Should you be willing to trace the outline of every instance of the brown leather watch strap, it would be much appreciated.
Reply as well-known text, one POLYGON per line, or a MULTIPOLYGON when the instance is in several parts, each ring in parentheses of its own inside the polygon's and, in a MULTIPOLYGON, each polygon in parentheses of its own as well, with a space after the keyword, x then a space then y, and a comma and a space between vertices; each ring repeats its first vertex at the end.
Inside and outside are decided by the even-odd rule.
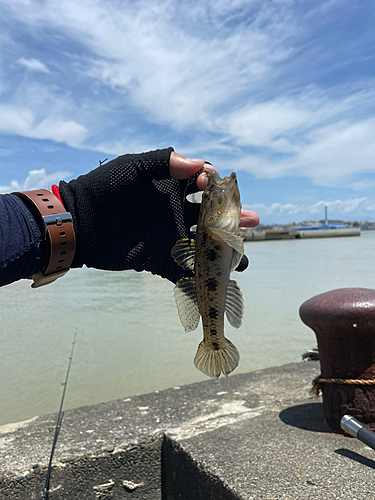
POLYGON ((44 189, 18 192, 11 193, 20 197, 31 211, 37 219, 41 219, 45 229, 45 237, 47 244, 47 256, 45 264, 40 271, 32 276, 33 281, 32 288, 36 288, 54 281, 65 274, 69 270, 75 254, 75 236, 72 221, 72 217, 70 213, 66 211, 63 205, 59 200, 51 191, 44 189))

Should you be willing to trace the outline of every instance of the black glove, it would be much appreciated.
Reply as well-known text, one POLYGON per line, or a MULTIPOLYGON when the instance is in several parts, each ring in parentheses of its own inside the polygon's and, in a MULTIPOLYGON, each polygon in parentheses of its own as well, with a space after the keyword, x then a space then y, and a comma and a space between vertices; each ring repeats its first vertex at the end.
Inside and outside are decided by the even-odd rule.
POLYGON ((178 266, 171 257, 171 251, 176 241, 182 238, 195 238, 189 228, 197 223, 200 205, 186 200, 186 195, 198 191, 194 178, 182 180, 171 179, 169 171, 169 161, 172 148, 140 154, 132 154, 121 156, 68 183, 61 181, 59 186, 62 199, 66 209, 72 213, 76 237, 76 254, 71 267, 85 266, 109 270, 134 269, 138 271, 146 270, 175 282, 192 274, 178 266))
POLYGON ((109 270, 134 269, 138 271, 146 270, 175 282, 187 273, 173 261, 170 251, 178 239, 193 236, 188 229, 198 221, 199 205, 188 202, 185 198, 187 194, 198 191, 195 181, 170 179, 169 162, 172 148, 140 154, 121 156, 68 183, 62 181, 59 187, 64 206, 72 213, 78 249, 71 267, 80 267, 84 264, 90 267, 109 270))

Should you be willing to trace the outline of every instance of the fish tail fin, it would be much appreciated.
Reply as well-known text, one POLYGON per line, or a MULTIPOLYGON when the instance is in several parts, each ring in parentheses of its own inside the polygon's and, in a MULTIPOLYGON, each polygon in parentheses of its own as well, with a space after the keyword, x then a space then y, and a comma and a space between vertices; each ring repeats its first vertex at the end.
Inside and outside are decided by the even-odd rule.
POLYGON ((218 378, 222 372, 227 377, 238 365, 240 357, 237 349, 234 344, 227 339, 224 340, 225 344, 221 349, 215 350, 216 349, 206 347, 204 339, 199 345, 194 361, 195 367, 208 376, 212 378, 218 378))

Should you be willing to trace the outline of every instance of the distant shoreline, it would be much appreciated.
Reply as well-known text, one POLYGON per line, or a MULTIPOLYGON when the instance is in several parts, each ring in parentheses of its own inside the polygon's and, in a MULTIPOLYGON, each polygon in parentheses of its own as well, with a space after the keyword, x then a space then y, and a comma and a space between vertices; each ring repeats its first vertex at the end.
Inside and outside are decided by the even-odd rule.
POLYGON ((349 237, 360 236, 361 232, 360 228, 352 228, 354 227, 320 229, 307 227, 306 229, 294 229, 286 230, 278 229, 258 231, 242 229, 238 232, 244 239, 244 241, 263 241, 286 240, 298 239, 315 238, 349 237))

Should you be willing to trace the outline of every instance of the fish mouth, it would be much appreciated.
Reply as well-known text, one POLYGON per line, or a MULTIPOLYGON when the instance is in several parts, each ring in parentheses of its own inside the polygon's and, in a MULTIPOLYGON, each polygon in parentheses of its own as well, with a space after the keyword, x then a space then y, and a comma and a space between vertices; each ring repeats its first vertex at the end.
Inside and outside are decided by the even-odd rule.
POLYGON ((237 176, 235 172, 232 172, 230 176, 221 178, 217 175, 210 169, 203 170, 208 177, 208 183, 206 189, 209 190, 216 188, 227 191, 231 191, 235 187, 237 186, 237 176))
MULTIPOLYGON (((222 224, 224 220, 229 218, 232 219, 233 214, 237 214, 241 208, 240 195, 237 182, 237 175, 233 171, 229 177, 221 178, 212 171, 207 170, 208 182, 207 186, 204 191, 202 199, 202 203, 210 201, 207 205, 207 210, 211 213, 211 217, 217 218, 221 220, 220 224, 222 224)), ((239 224, 239 219, 234 225, 239 224)))

